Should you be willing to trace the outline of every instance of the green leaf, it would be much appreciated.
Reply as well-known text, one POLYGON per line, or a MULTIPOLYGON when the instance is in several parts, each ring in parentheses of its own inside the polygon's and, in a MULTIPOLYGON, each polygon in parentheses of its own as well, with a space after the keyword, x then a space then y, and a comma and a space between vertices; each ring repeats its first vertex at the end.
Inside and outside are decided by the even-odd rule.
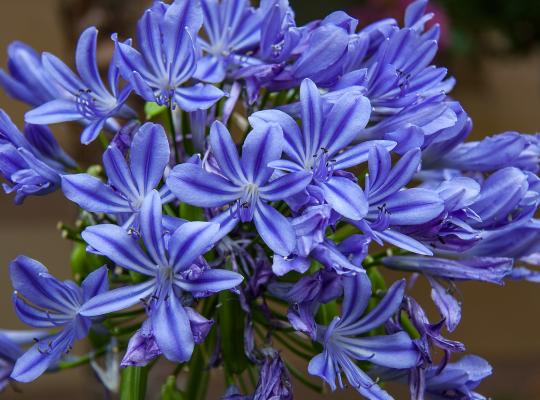
POLYGON ((248 361, 244 352, 244 330, 245 312, 241 309, 238 297, 227 291, 224 291, 219 294, 219 301, 220 305, 218 311, 219 326, 221 331, 222 343, 222 350, 225 369, 226 374, 238 374, 245 370, 248 365, 248 361))
POLYGON ((72 250, 70 258, 70 262, 73 276, 75 281, 80 284, 83 279, 90 273, 106 263, 106 258, 87 252, 85 243, 75 243, 72 250))
POLYGON ((146 102, 144 108, 145 115, 147 120, 153 119, 155 117, 161 114, 167 110, 167 106, 161 106, 154 102, 146 102))
POLYGON ((204 220, 204 217, 202 208, 196 207, 185 203, 181 203, 180 206, 180 217, 185 219, 189 221, 199 221, 204 220))
POLYGON ((186 392, 186 399, 193 400, 202 400, 206 399, 206 393, 208 388, 208 384, 210 376, 210 372, 205 359, 202 345, 197 346, 194 352, 189 364, 190 378, 187 385, 186 392))
POLYGON ((187 399, 181 391, 177 389, 176 382, 176 378, 173 374, 167 378, 167 379, 164 385, 162 386, 161 391, 160 400, 185 400, 187 399))
POLYGON ((331 321, 332 321, 334 317, 339 315, 337 303, 334 299, 333 301, 325 304, 321 304, 315 318, 316 322, 322 325, 329 325, 331 321))
POLYGON ((146 393, 148 373, 151 366, 141 367, 135 367, 131 366, 122 370, 121 377, 120 400, 144 400, 146 393))

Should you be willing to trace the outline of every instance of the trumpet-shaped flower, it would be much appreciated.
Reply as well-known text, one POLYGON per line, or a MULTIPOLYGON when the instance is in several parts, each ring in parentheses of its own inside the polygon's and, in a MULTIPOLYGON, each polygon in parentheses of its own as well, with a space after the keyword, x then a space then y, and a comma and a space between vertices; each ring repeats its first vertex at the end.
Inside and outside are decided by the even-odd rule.
POLYGON ((202 24, 202 14, 199 2, 195 0, 175 0, 171 5, 156 1, 151 8, 145 11, 137 26, 137 38, 139 43, 140 51, 133 48, 130 44, 116 41, 116 51, 118 66, 122 75, 133 87, 136 93, 147 101, 169 106, 177 105, 183 110, 190 112, 200 109, 207 109, 216 103, 224 94, 220 89, 212 85, 200 83, 184 85, 194 76, 197 68, 198 56, 196 48, 195 37, 202 24))
POLYGON ((319 91, 311 80, 305 79, 302 83, 300 91, 302 130, 289 115, 277 110, 267 110, 254 113, 249 120, 255 126, 262 125, 272 122, 279 124, 283 129, 285 142, 283 149, 288 159, 275 161, 270 165, 285 171, 308 171, 312 177, 311 184, 321 190, 325 201, 336 211, 345 217, 355 220, 361 220, 368 213, 368 205, 364 193, 357 183, 337 173, 340 170, 352 167, 366 161, 370 148, 376 144, 390 148, 396 144, 390 141, 368 142, 347 148, 368 122, 371 110, 368 98, 350 93, 345 93, 332 107, 329 111, 325 111, 319 91))
MULTIPOLYGON (((66 197, 87 211, 117 215, 126 227, 133 224, 137 225, 138 217, 143 201, 147 194, 157 187, 162 178, 170 157, 170 151, 168 139, 162 127, 156 124, 146 123, 140 127, 134 136, 130 146, 130 162, 128 166, 120 149, 115 146, 111 146, 104 152, 103 162, 108 178, 108 184, 103 183, 100 179, 88 174, 81 174, 63 175, 62 180, 62 188, 66 197)), ((172 199, 170 194, 164 186, 160 193, 164 203, 172 199)))
POLYGON ((387 321, 398 311, 403 299, 405 284, 404 280, 395 283, 376 307, 363 316, 371 296, 371 284, 366 274, 359 273, 355 276, 344 278, 344 291, 342 316, 334 318, 328 326, 317 325, 317 340, 323 344, 323 352, 312 359, 308 367, 309 372, 322 378, 335 390, 337 377, 340 387, 344 387, 341 378, 341 370, 345 375, 349 383, 363 395, 370 399, 392 399, 389 395, 374 382, 353 360, 368 361, 376 365, 398 369, 415 367, 418 362, 419 354, 408 334, 402 331, 391 335, 358 337, 382 325, 387 321))
POLYGON ((197 222, 188 222, 181 225, 166 240, 164 232, 161 200, 157 191, 153 190, 145 198, 140 214, 140 233, 146 250, 121 227, 110 224, 97 225, 87 228, 82 234, 83 239, 93 248, 120 266, 148 277, 143 283, 121 287, 102 294, 85 304, 81 309, 81 314, 87 316, 98 316, 129 307, 143 301, 147 307, 153 336, 161 352, 172 361, 183 362, 189 359, 193 351, 198 329, 193 329, 190 316, 183 303, 184 298, 191 296, 199 297, 235 287, 242 282, 243 277, 236 272, 220 269, 210 269, 202 257, 204 253, 211 249, 218 237, 219 226, 215 223, 197 222))
POLYGON ((25 116, 26 122, 34 124, 47 124, 70 121, 81 121, 87 125, 81 135, 81 143, 87 144, 94 141, 106 124, 115 129, 119 128, 118 123, 111 118, 115 116, 126 117, 134 117, 133 111, 124 104, 131 91, 130 85, 118 90, 119 72, 113 61, 110 65, 108 73, 109 83, 111 91, 106 88, 99 74, 96 57, 97 29, 91 26, 80 35, 76 51, 76 65, 80 78, 63 62, 54 55, 47 53, 43 54, 43 64, 46 71, 70 96, 52 100, 28 112, 25 116))
POLYGON ((19 131, 4 111, 0 110, 0 173, 7 181, 3 186, 6 193, 16 192, 15 203, 20 204, 28 195, 45 195, 60 187, 61 176, 68 167, 74 167, 75 163, 61 148, 48 128, 43 126, 28 124, 24 130, 24 134, 19 131))
POLYGON ((70 351, 73 343, 86 337, 91 325, 91 319, 80 314, 81 307, 95 296, 106 291, 108 287, 107 269, 103 267, 89 274, 80 287, 70 280, 62 282, 53 277, 41 263, 27 257, 19 256, 10 265, 10 273, 12 284, 15 290, 13 298, 16 313, 21 321, 35 328, 55 329, 57 331, 44 338, 39 340, 27 351, 17 359, 11 374, 12 379, 22 382, 28 382, 37 378, 48 368, 55 363, 66 353, 70 351))
POLYGON ((216 121, 212 126, 210 136, 210 148, 219 166, 221 174, 206 172, 202 167, 188 163, 180 164, 173 169, 167 180, 167 186, 177 198, 186 203, 202 207, 220 207, 229 204, 230 208, 214 219, 221 224, 221 235, 226 235, 240 222, 247 222, 253 220, 261 237, 274 252, 283 256, 289 256, 296 248, 296 238, 293 226, 285 217, 267 203, 282 200, 294 195, 303 190, 311 179, 311 174, 305 171, 296 171, 271 180, 274 170, 267 165, 281 157, 283 142, 283 135, 280 127, 273 123, 260 126, 249 133, 244 142, 241 159, 239 158, 235 145, 230 134, 224 125, 216 121))

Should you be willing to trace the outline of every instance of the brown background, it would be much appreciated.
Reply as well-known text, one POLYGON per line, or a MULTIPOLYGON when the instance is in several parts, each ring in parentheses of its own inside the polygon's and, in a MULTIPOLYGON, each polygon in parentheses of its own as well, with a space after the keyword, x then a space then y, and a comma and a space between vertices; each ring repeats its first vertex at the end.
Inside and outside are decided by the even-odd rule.
MULTIPOLYGON (((540 399, 540 337, 539 333, 540 287, 526 283, 510 283, 504 288, 483 284, 460 284, 464 301, 463 320, 453 338, 464 342, 469 352, 483 356, 494 365, 495 374, 482 385, 482 392, 497 399, 540 399)), ((540 128, 540 52, 528 56, 509 59, 453 60, 450 70, 459 80, 454 95, 463 105, 475 122, 474 136, 478 138, 487 134, 509 130, 533 132, 540 128)), ((71 245, 62 239, 55 227, 59 220, 70 222, 75 216, 75 208, 58 194, 42 198, 29 198, 22 207, 11 205, 11 198, 2 194, 0 198, 0 326, 7 328, 23 328, 14 317, 10 301, 11 290, 6 266, 17 255, 24 254, 40 260, 61 278, 69 278, 68 258, 71 245)), ((47 50, 71 61, 71 54, 67 51, 73 44, 67 28, 60 18, 59 0, 1 0, 0 5, 0 65, 5 66, 5 48, 14 39, 25 41, 40 51, 47 50)), ((87 369, 82 368, 65 373, 45 376, 35 383, 18 387, 23 393, 16 393, 11 389, 0 395, 0 399, 102 399, 102 391, 87 369)), ((55 129, 60 139, 74 157, 87 156, 90 151, 78 145, 79 130, 55 129)), ((25 107, 0 94, 0 104, 20 126, 25 107)), ((69 26, 76 31, 88 24, 103 23, 103 15, 89 13, 81 27, 75 23, 69 26)), ((222 378, 216 375, 208 399, 217 399, 222 392, 222 378)), ((159 382, 160 376, 171 371, 172 366, 162 362, 162 367, 155 370, 153 381, 159 382)), ((416 288, 423 303, 430 306, 426 287, 423 283, 416 288)), ((322 398, 303 391, 297 383, 298 398, 314 399, 322 398)), ((340 393, 326 398, 344 399, 358 397, 350 393, 340 393)), ((142 6, 134 1, 130 13, 138 14, 142 6)), ((157 386, 151 384, 150 398, 158 398, 157 386)), ((396 398, 406 398, 399 393, 396 398)))

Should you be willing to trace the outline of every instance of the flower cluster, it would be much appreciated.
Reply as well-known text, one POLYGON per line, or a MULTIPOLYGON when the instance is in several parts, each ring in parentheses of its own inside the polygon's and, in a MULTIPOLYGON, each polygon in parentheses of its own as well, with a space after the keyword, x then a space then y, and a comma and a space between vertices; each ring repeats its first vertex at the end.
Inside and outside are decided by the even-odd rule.
POLYGON ((358 21, 341 11, 299 27, 287 0, 262 0, 257 8, 245 0, 175 0, 169 4, 156 0, 138 21, 136 41, 113 34, 114 50, 105 87, 96 60, 97 30, 92 26, 81 34, 75 53, 76 73, 51 53, 40 54, 18 41, 9 47, 9 70, 0 72, 0 83, 9 95, 30 105, 23 133, 0 111, 0 170, 6 193, 15 192, 15 202, 59 190, 81 209, 74 227, 62 226, 64 236, 75 242, 71 262, 74 280, 60 282, 39 262, 21 255, 9 265, 17 317, 37 331, 0 331, 0 390, 10 380, 28 383, 47 371, 59 370, 90 362, 108 390, 118 390, 118 365, 122 367, 120 390, 130 393, 143 389, 145 373, 161 355, 178 365, 161 390, 171 398, 204 399, 210 368, 223 366, 228 386, 224 399, 292 399, 291 374, 314 390, 345 388, 346 381, 367 399, 392 399, 380 382, 395 380, 409 385, 412 399, 484 399, 475 389, 491 371, 488 362, 475 355, 453 358, 466 350, 463 344, 442 336, 459 326, 462 304, 455 294, 456 283, 467 280, 503 284, 505 280, 540 281, 540 273, 528 267, 540 264, 540 221, 534 218, 540 199, 540 136, 506 132, 475 142, 465 142, 473 124, 459 103, 447 95, 455 83, 446 70, 433 64, 440 29, 425 12, 428 0, 416 0, 407 7, 403 27, 391 18, 358 29, 358 21), (101 139, 103 166, 80 166, 64 152, 46 125, 77 120, 83 145, 101 139), (433 321, 408 291, 418 276, 426 277, 441 317, 433 321), (73 343, 88 337, 93 351, 81 356, 70 355, 73 343), (388 286, 381 273, 384 268, 400 271, 404 278, 388 286), (286 359, 291 353, 306 361, 300 369, 286 359), (183 387, 176 387, 178 374, 192 375, 183 387), (96 363, 102 356, 107 360, 106 371, 96 363), (146 120, 140 117, 143 100, 146 120))

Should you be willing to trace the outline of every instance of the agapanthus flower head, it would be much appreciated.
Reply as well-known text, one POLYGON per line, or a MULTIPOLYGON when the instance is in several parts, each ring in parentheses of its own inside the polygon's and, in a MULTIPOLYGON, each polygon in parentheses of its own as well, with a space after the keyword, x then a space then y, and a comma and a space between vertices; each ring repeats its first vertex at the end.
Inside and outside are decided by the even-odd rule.
POLYGON ((106 267, 102 267, 88 275, 79 288, 72 280, 62 282, 52 276, 42 264, 28 257, 20 256, 10 264, 10 275, 14 291, 13 300, 16 313, 21 321, 35 328, 43 328, 56 331, 41 339, 37 339, 33 346, 17 359, 11 374, 12 379, 22 382, 28 382, 37 378, 64 355, 70 351, 74 342, 85 338, 91 326, 91 319, 80 314, 81 307, 94 297, 106 291, 109 286, 106 267))
POLYGON ((186 111, 194 111, 211 107, 225 94, 215 86, 203 83, 190 83, 191 78, 195 78, 199 56, 196 46, 196 36, 202 24, 202 13, 199 1, 193 0, 175 0, 170 5, 160 2, 155 2, 153 6, 147 10, 138 22, 137 35, 139 51, 132 47, 129 42, 124 43, 116 40, 116 47, 117 65, 123 77, 132 85, 135 92, 146 100, 170 107, 176 105, 186 111))
MULTIPOLYGON (((171 360, 181 362, 187 361, 191 356, 200 329, 207 331, 200 323, 190 323, 200 317, 194 310, 192 318, 183 303, 191 297, 201 297, 237 286, 244 279, 240 274, 222 269, 211 269, 201 255, 211 249, 217 239, 219 227, 216 223, 198 222, 188 222, 181 224, 166 241, 159 193, 155 189, 145 197, 140 214, 140 243, 121 227, 111 224, 98 225, 87 228, 82 234, 84 240, 94 249, 124 268, 141 274, 149 278, 145 282, 114 289, 94 298, 82 307, 81 314, 87 316, 97 316, 133 306, 143 301, 146 306, 151 326, 137 334, 146 337, 153 336, 161 353, 171 360), (146 250, 141 247, 143 242, 146 250)), ((145 349, 155 354, 152 345, 145 345, 145 349)))
POLYGON ((80 121, 86 125, 81 135, 81 143, 87 144, 95 140, 101 131, 107 125, 118 130, 119 124, 112 118, 116 116, 129 118, 134 116, 134 112, 124 104, 131 91, 129 84, 120 90, 118 70, 114 62, 110 63, 108 74, 110 90, 106 88, 100 76, 96 58, 97 34, 97 28, 89 27, 80 35, 76 51, 76 65, 79 77, 58 58, 50 53, 45 53, 42 57, 43 66, 47 72, 68 95, 53 99, 28 112, 25 116, 26 122, 36 124, 47 124, 70 121, 80 121))
POLYGON ((32 105, 23 133, 0 110, 0 171, 6 192, 14 192, 16 204, 31 195, 45 195, 61 187, 63 195, 80 207, 75 224, 59 224, 64 238, 75 241, 70 266, 78 283, 57 281, 39 262, 20 255, 10 266, 16 313, 22 321, 41 331, 17 332, 0 331, 0 390, 11 379, 27 383, 45 372, 89 363, 109 393, 119 391, 121 399, 143 394, 147 375, 159 357, 177 364, 161 389, 162 397, 203 398, 211 368, 221 367, 229 385, 223 400, 266 400, 293 399, 290 374, 316 391, 325 391, 304 374, 317 376, 333 390, 350 385, 367 399, 392 399, 383 381, 407 381, 411 399, 485 399, 474 390, 492 369, 484 360, 472 355, 452 363, 453 353, 465 351, 465 345, 445 337, 460 324, 463 302, 456 285, 463 280, 501 284, 513 279, 540 283, 540 223, 536 216, 540 198, 540 136, 509 132, 466 143, 473 124, 461 105, 447 95, 456 81, 434 63, 440 31, 425 0, 416 0, 407 5, 402 25, 390 17, 365 26, 342 10, 299 26, 289 0, 155 0, 138 21, 135 42, 113 35, 114 49, 105 86, 96 60, 97 30, 92 26, 81 33, 75 53, 76 73, 49 52, 41 56, 25 44, 14 42, 8 50, 8 72, 0 71, 0 84, 10 96, 32 105), (83 170, 63 152, 46 124, 77 120, 83 125, 81 139, 86 145, 99 137, 103 148, 102 163, 83 170), (385 267, 408 277, 409 290, 421 275, 428 281, 439 315, 434 321, 406 288, 406 279, 385 282, 385 267), (92 350, 81 356, 66 356, 74 342, 88 335, 92 350), (132 93, 146 101, 143 119, 126 105, 132 93), (293 352, 305 365, 288 362, 293 352))

